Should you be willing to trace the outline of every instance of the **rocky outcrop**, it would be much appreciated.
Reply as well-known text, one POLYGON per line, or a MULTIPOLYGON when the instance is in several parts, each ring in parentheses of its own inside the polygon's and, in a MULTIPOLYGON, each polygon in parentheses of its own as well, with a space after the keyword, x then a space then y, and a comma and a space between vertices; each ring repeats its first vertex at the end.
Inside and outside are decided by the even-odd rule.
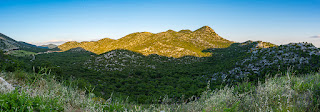
POLYGON ((1 77, 0 78, 0 93, 10 92, 11 91, 15 89, 12 85, 7 82, 1 77))
MULTIPOLYGON (((228 76, 234 76, 237 78, 235 79, 246 77, 254 74, 261 75, 261 71, 265 70, 267 71, 274 70, 274 68, 279 69, 279 70, 285 66, 294 67, 298 69, 303 69, 305 66, 310 64, 312 58, 319 58, 320 52, 320 50, 314 46, 312 44, 303 42, 301 43, 291 43, 286 45, 274 46, 270 44, 265 42, 257 42, 257 43, 254 47, 247 51, 251 56, 239 61, 236 63, 234 68, 228 71, 220 72, 214 74, 213 76, 223 76, 221 77, 225 78, 228 76)), ((247 44, 251 42, 252 44, 251 40, 241 44, 247 44)))

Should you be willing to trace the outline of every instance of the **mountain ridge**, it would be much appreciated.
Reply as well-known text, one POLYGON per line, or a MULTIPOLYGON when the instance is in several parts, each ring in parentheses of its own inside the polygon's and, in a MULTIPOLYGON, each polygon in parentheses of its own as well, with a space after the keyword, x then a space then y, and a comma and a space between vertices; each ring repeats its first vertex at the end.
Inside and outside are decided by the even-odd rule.
POLYGON ((19 42, 1 33, 0 34, 0 49, 6 51, 12 50, 13 49, 17 49, 21 46, 19 42))
POLYGON ((67 42, 57 47, 59 47, 62 51, 65 51, 72 48, 81 47, 89 51, 93 52, 97 54, 101 54, 112 50, 119 49, 125 49, 141 53, 144 55, 156 54, 164 56, 173 57, 180 57, 188 55, 193 56, 201 57, 210 56, 210 53, 203 53, 202 50, 210 48, 223 48, 227 47, 233 43, 233 42, 223 38, 216 33, 213 29, 208 26, 204 26, 192 32, 191 30, 181 30, 178 32, 172 30, 168 30, 164 32, 157 33, 143 32, 138 32, 129 34, 121 38, 116 40, 108 38, 104 38, 97 41, 85 42, 74 42, 76 41, 67 42))

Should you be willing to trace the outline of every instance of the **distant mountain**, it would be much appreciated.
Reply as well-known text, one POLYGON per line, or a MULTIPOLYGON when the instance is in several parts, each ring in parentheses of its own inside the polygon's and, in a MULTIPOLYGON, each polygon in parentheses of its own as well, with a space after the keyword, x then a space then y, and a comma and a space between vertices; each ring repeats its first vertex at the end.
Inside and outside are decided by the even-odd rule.
POLYGON ((84 42, 74 42, 76 41, 67 42, 59 46, 58 46, 61 50, 66 51, 72 48, 81 47, 89 51, 99 54, 118 49, 124 49, 140 53, 144 55, 156 54, 169 57, 177 57, 188 56, 186 55, 201 57, 210 55, 210 53, 205 53, 201 50, 212 48, 225 48, 234 43, 219 36, 214 30, 207 26, 205 26, 194 31, 186 30, 182 30, 178 32, 171 30, 164 32, 156 33, 156 34, 148 32, 139 32, 130 34, 124 37, 117 40, 106 38, 102 39, 98 41, 84 42))
POLYGON ((39 47, 35 45, 30 44, 25 42, 17 41, 1 33, 0 34, 0 50, 6 51, 17 50, 24 50, 34 52, 44 52, 48 50, 48 49, 41 47, 39 47))
POLYGON ((44 47, 50 49, 57 48, 58 46, 54 44, 50 44, 46 45, 41 45, 41 47, 44 47))

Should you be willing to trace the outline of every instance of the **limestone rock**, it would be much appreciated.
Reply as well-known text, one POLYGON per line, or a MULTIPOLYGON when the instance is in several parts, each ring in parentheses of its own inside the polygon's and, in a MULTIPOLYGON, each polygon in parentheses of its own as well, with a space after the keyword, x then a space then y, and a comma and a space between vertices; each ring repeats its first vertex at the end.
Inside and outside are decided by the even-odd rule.
POLYGON ((7 82, 1 77, 0 78, 0 93, 5 92, 9 92, 15 89, 12 85, 7 82))

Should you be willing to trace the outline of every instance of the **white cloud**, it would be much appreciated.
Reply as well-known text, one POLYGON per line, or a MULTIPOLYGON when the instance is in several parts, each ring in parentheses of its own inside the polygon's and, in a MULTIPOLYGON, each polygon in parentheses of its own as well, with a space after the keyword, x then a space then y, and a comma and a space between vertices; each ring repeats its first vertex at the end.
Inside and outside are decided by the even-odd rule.
POLYGON ((51 44, 60 45, 66 42, 71 41, 73 40, 48 40, 50 41, 38 42, 32 42, 30 43, 34 44, 38 46, 51 44))
POLYGON ((315 35, 317 36, 312 36, 309 38, 320 38, 320 35, 315 35))
MULTIPOLYGON (((40 41, 36 42, 27 42, 38 46, 51 44, 60 45, 66 42, 71 41, 83 42, 85 40, 77 40, 69 39, 66 39, 62 40, 53 40, 38 42, 40 41)), ((101 39, 90 39, 92 40, 88 40, 91 41, 97 41, 101 39)))

